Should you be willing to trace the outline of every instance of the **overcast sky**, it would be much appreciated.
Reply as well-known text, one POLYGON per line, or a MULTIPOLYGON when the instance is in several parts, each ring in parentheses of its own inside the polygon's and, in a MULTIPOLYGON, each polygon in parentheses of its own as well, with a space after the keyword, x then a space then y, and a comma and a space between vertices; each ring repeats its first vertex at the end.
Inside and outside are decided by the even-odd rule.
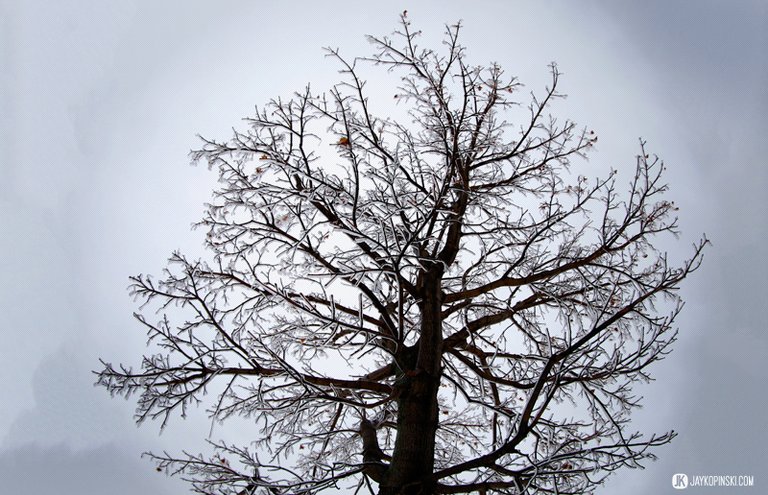
MULTIPOLYGON (((322 46, 338 47, 349 56, 369 54, 364 34, 389 34, 403 9, 431 43, 438 44, 444 23, 465 22, 464 40, 472 63, 498 62, 534 90, 547 79, 547 63, 555 60, 564 74, 561 87, 570 97, 554 111, 596 129, 601 145, 584 169, 585 176, 632 167, 639 137, 668 164, 672 198, 681 205, 682 238, 669 246, 671 257, 681 259, 703 232, 713 241, 702 269, 691 277, 682 293, 688 304, 679 320, 680 338, 672 355, 655 367, 656 382, 639 390, 647 398, 634 423, 647 432, 674 429, 680 434, 645 470, 621 473, 596 493, 672 493, 671 474, 754 474, 759 486, 739 492, 760 494, 768 490, 765 420, 768 337, 765 321, 768 242, 768 4, 764 1, 679 1, 483 2, 283 2, 281 6, 232 1, 139 2, 0 0, 0 305, 2 340, 0 347, 0 492, 19 494, 187 494, 186 486, 155 472, 140 452, 197 448, 210 429, 203 415, 176 422, 160 437, 155 423, 136 428, 132 422, 133 404, 91 387, 99 356, 114 362, 137 363, 144 347, 144 333, 130 317, 135 307, 125 291, 128 275, 158 272, 173 249, 200 254, 202 233, 189 231, 215 183, 213 173, 187 165, 187 151, 196 145, 195 134, 224 139, 256 105, 310 83, 324 89, 337 79, 336 66, 323 57, 322 46)), ((216 428, 212 438, 237 437, 237 432, 216 428)))

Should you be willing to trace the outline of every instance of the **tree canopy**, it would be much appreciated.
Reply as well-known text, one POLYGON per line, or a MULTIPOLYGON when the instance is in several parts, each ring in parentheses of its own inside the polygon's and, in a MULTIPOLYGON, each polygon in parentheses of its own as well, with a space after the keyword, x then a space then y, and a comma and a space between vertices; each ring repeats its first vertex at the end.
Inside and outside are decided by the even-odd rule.
POLYGON ((215 442, 211 454, 154 454, 158 468, 185 475, 199 493, 314 493, 334 488, 384 493, 590 493, 608 473, 623 466, 635 467, 675 433, 643 435, 631 429, 630 414, 639 404, 631 385, 649 378, 649 365, 666 356, 676 336, 673 322, 682 306, 678 293, 681 281, 700 265, 705 239, 694 245, 690 259, 674 265, 657 246, 659 238, 677 234, 676 205, 665 197, 664 164, 641 143, 626 190, 613 170, 595 180, 577 172, 597 140, 595 132, 549 113, 559 97, 560 72, 552 64, 550 85, 529 95, 497 65, 471 66, 459 41, 460 25, 448 26, 440 50, 424 49, 404 12, 399 29, 390 37, 369 37, 375 53, 351 60, 330 49, 329 54, 341 67, 342 81, 324 94, 308 89, 260 107, 228 141, 204 140, 192 156, 218 171, 220 185, 200 224, 211 256, 205 262, 174 252, 163 277, 133 276, 131 292, 144 303, 136 318, 149 334, 151 350, 138 369, 105 363, 97 378, 112 394, 137 394, 137 418, 167 421, 191 405, 205 404, 214 420, 247 417, 257 429, 241 446, 215 442), (362 68, 380 68, 399 78, 389 97, 409 116, 400 120, 380 116, 372 109, 392 105, 369 100, 362 68))

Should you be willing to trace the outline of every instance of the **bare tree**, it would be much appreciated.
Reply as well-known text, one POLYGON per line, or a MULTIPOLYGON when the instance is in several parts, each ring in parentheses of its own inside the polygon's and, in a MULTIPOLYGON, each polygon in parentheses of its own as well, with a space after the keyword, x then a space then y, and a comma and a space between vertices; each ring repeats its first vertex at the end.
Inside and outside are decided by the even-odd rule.
POLYGON ((159 468, 188 477, 199 494, 294 494, 356 488, 384 494, 468 493, 590 493, 611 471, 652 457, 651 448, 669 442, 675 433, 646 436, 629 430, 630 412, 638 406, 631 383, 648 379, 649 365, 666 356, 676 336, 673 320, 682 306, 677 291, 682 280, 700 265, 705 239, 694 245, 691 259, 673 267, 654 243, 658 236, 678 233, 674 203, 664 199, 663 163, 641 145, 627 193, 621 193, 613 170, 604 179, 590 180, 571 171, 571 160, 584 158, 597 139, 593 132, 549 115, 549 107, 560 97, 558 68, 551 66, 551 84, 523 105, 518 101, 521 85, 494 64, 484 68, 467 65, 457 25, 447 27, 443 53, 421 48, 405 14, 393 37, 370 37, 374 56, 348 61, 332 49, 328 53, 342 65, 343 81, 324 94, 302 91, 289 100, 274 100, 247 120, 248 127, 225 143, 206 139, 193 156, 218 170, 221 186, 200 225, 207 230, 208 263, 175 253, 162 280, 141 275, 133 278, 132 292, 161 317, 135 316, 148 332, 155 353, 144 357, 140 370, 104 363, 97 380, 114 394, 138 396, 138 421, 169 417, 207 399, 214 420, 245 416, 259 431, 246 447, 217 443, 209 455, 154 455, 159 468), (397 75, 396 108, 409 110, 407 123, 374 116, 359 65, 379 66, 397 75))

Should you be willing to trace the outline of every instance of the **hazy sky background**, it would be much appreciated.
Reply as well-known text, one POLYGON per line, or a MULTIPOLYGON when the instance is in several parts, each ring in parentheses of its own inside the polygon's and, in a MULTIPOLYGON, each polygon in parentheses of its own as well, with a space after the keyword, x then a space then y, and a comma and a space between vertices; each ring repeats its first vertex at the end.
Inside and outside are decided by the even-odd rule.
MULTIPOLYGON (((187 151, 196 145, 195 134, 224 139, 256 105, 311 83, 320 90, 337 80, 336 65, 323 57, 322 46, 338 47, 350 57, 370 54, 364 34, 389 34, 403 8, 433 46, 439 43, 443 25, 463 18, 470 61, 480 64, 496 60, 534 91, 547 80, 547 63, 557 61, 564 75, 561 88, 571 96, 553 111, 594 128, 600 136, 600 148, 584 166, 584 175, 631 169, 639 136, 668 163, 671 198, 681 205, 682 239, 669 247, 672 258, 683 259, 702 232, 712 240, 704 265, 685 285, 686 310, 679 320, 680 338, 672 355, 655 368, 656 383, 638 389, 647 399, 636 417, 637 428, 648 432, 675 429, 680 436, 642 471, 623 472, 596 493, 672 493, 671 474, 755 474, 757 488, 707 491, 714 493, 762 493, 768 488, 765 419, 768 346, 765 321, 768 242, 768 3, 763 1, 539 2, 284 2, 279 6, 253 2, 59 2, 0 0, 0 299, 1 329, 0 492, 19 494, 183 494, 187 487, 156 472, 140 452, 199 448, 210 427, 202 415, 176 422, 158 438, 158 425, 133 426, 131 401, 111 400, 103 389, 92 388, 99 356, 114 362, 137 363, 144 348, 144 334, 130 316, 135 307, 125 291, 128 275, 159 272, 172 249, 201 253, 202 234, 188 228, 201 214, 216 178, 203 167, 187 167, 187 151)), ((211 439, 238 434, 218 426, 211 439)))

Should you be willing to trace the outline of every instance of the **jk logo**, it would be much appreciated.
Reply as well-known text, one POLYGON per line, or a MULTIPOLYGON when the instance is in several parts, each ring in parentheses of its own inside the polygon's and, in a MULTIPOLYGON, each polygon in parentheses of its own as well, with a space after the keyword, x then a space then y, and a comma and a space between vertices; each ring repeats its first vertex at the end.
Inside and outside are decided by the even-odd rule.
POLYGON ((686 474, 674 474, 672 480, 673 488, 678 489, 683 489, 687 488, 688 484, 688 478, 686 474))

